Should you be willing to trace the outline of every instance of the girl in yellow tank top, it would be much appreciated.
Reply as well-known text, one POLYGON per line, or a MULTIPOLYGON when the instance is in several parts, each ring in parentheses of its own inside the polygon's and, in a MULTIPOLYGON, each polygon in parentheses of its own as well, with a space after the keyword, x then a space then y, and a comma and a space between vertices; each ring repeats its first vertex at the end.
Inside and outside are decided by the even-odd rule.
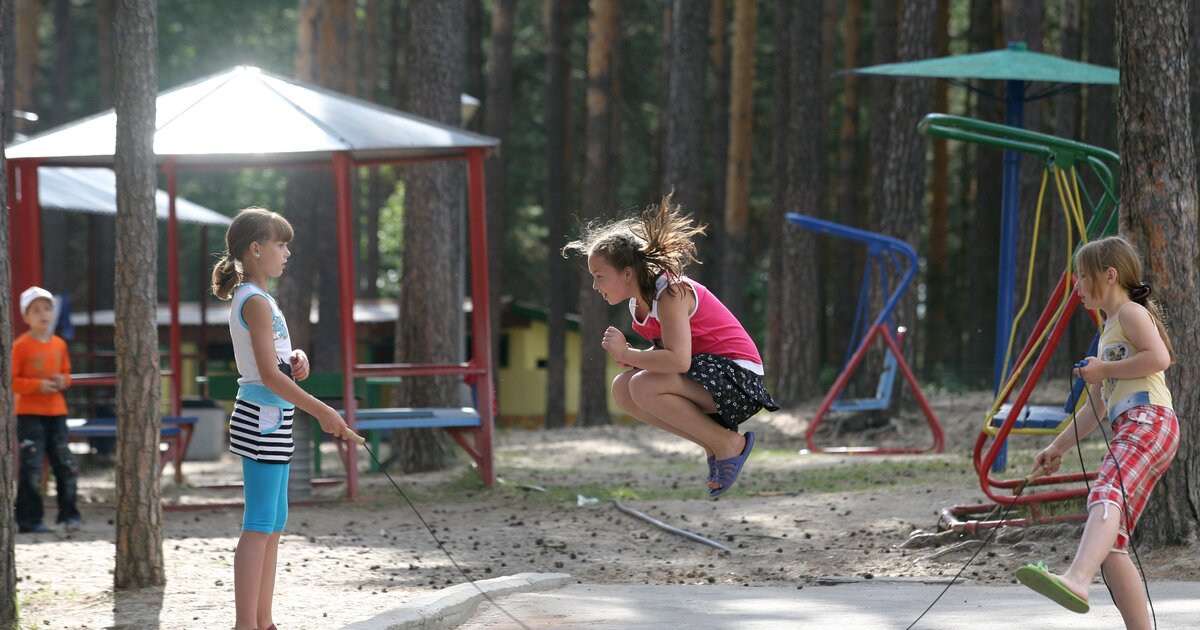
POLYGON ((1138 569, 1128 555, 1129 537, 1155 484, 1173 460, 1179 443, 1178 424, 1163 373, 1174 361, 1173 351, 1157 305, 1150 299, 1151 287, 1143 282, 1141 260, 1131 244, 1118 236, 1087 243, 1077 251, 1074 259, 1077 278, 1075 289, 1086 308, 1102 310, 1106 319, 1100 339, 1098 357, 1087 357, 1074 372, 1088 382, 1090 401, 1063 432, 1034 458, 1034 469, 1050 474, 1058 470, 1063 456, 1104 420, 1112 424, 1112 441, 1087 498, 1087 524, 1072 564, 1064 573, 1054 574, 1042 563, 1027 565, 1017 570, 1017 580, 1076 613, 1088 612, 1088 589, 1097 571, 1102 570, 1127 628, 1150 628, 1146 593, 1138 569))

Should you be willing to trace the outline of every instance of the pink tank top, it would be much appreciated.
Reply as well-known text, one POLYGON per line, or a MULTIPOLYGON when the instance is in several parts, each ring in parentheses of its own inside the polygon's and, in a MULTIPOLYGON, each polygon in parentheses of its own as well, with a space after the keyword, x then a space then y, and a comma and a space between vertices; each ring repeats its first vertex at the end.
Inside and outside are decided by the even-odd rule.
MULTIPOLYGON (((762 374, 762 359, 755 344, 743 327, 725 305, 703 285, 685 276, 676 281, 688 283, 695 295, 697 305, 689 317, 692 341, 692 354, 713 354, 727 357, 756 373, 762 374)), ((657 278, 655 299, 645 320, 639 321, 636 313, 637 299, 629 300, 633 329, 648 340, 661 347, 662 330, 657 315, 658 298, 668 286, 668 278, 663 274, 657 278)))

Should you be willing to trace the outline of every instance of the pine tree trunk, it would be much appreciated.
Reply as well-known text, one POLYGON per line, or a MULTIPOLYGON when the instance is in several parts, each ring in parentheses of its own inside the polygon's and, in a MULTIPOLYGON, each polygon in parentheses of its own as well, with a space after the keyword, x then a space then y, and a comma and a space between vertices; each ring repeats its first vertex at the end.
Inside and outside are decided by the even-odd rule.
POLYGON ((788 50, 786 64, 786 106, 788 110, 786 126, 779 134, 781 144, 777 148, 783 158, 785 184, 783 208, 777 207, 773 214, 773 230, 781 233, 781 275, 771 288, 780 292, 779 310, 781 314, 779 353, 769 371, 776 372, 774 396, 785 407, 795 406, 819 393, 819 342, 820 302, 811 298, 809 291, 818 284, 818 260, 816 240, 812 233, 786 222, 783 212, 794 209, 802 211, 812 205, 812 200, 822 199, 825 173, 824 120, 824 100, 822 91, 811 87, 821 85, 821 65, 810 62, 822 53, 822 34, 820 21, 806 18, 822 12, 822 0, 804 0, 793 5, 787 21, 786 37, 780 40, 780 50, 788 50))
POLYGON ((729 132, 729 116, 730 64, 728 40, 729 36, 729 10, 727 0, 712 0, 710 24, 710 35, 711 43, 709 57, 712 73, 713 90, 708 100, 711 104, 711 151, 712 159, 709 177, 712 183, 712 190, 700 215, 702 222, 710 227, 707 235, 696 240, 699 260, 705 261, 706 270, 697 275, 714 286, 719 286, 723 255, 723 225, 729 132))
MULTIPOLYGON (((968 229, 970 247, 966 258, 971 281, 964 285, 959 309, 964 313, 966 333, 962 374, 965 381, 972 386, 993 384, 993 369, 996 328, 996 300, 998 281, 999 241, 1002 182, 1002 151, 981 145, 973 145, 970 149, 974 156, 971 174, 974 192, 968 229)), ((975 53, 993 50, 998 47, 997 0, 972 0, 969 34, 971 52, 975 53)), ((1000 101, 976 95, 973 99, 975 117, 981 120, 999 123, 1004 121, 1000 101)), ((982 88, 997 95, 1001 89, 997 82, 987 82, 982 88)))
MULTIPOLYGON (((402 289, 396 333, 396 361, 419 363, 448 363, 462 360, 462 298, 454 264, 431 265, 431 261, 456 261, 455 232, 458 216, 464 215, 462 166, 457 163, 417 163, 405 168, 406 181, 402 289)), ((446 124, 458 125, 461 117, 461 95, 465 16, 462 0, 413 0, 409 6, 410 21, 422 27, 413 30, 406 49, 408 76, 406 111, 446 124)), ((445 468, 455 460, 451 442, 440 429, 421 429, 392 432, 391 445, 404 473, 445 468)), ((458 406, 460 378, 423 376, 405 379, 397 393, 405 406, 458 406)))
POLYGON ((566 325, 569 301, 571 267, 561 254, 568 228, 568 212, 567 191, 570 179, 568 171, 569 158, 566 151, 568 123, 569 39, 569 0, 545 0, 544 7, 547 40, 545 117, 547 138, 546 155, 547 181, 545 212, 546 216, 549 284, 548 305, 548 352, 546 370, 547 402, 544 427, 549 429, 565 427, 566 419, 566 325))
MULTIPOLYGON (((13 394, 11 387, 0 387, 0 506, 5 506, 0 511, 0 630, 17 630, 19 622, 17 604, 15 554, 15 538, 16 530, 14 510, 7 507, 14 505, 16 484, 15 472, 16 454, 13 447, 17 444, 13 394)), ((9 211, 0 212, 0 383, 12 383, 12 342, 13 306, 12 302, 11 255, 9 236, 9 211)), ((0 102, 7 102, 5 98, 10 89, 10 66, 0 63, 0 102)), ((6 49, 11 41, 11 29, 1 27, 8 22, 3 19, 0 23, 0 50, 6 49)), ((7 138, 11 121, 7 112, 0 119, 0 138, 7 138)), ((0 199, 7 199, 7 178, 0 178, 0 199)), ((4 150, 0 150, 0 172, 7 172, 4 150)), ((11 4, 4 1, 5 9, 11 9, 11 4)), ((7 10, 2 17, 10 17, 7 10)))
MULTIPOLYGON (((864 174, 860 165, 859 121, 860 111, 859 77, 852 74, 841 77, 841 116, 839 133, 837 174, 833 181, 835 189, 832 193, 835 220, 843 224, 858 227, 866 227, 860 214, 865 204, 861 203, 861 180, 864 174)), ((832 285, 826 294, 833 309, 826 323, 826 335, 830 340, 824 363, 840 367, 852 332, 847 322, 853 322, 856 300, 856 292, 847 288, 855 286, 862 271, 863 247, 838 239, 831 239, 831 244, 836 241, 834 260, 838 262, 830 270, 832 285)), ((845 23, 842 43, 844 68, 859 67, 860 26, 863 0, 850 0, 846 5, 845 23)))
MULTIPOLYGON (((41 8, 41 0, 14 0, 14 24, 9 30, 14 39, 14 63, 12 69, 12 80, 10 84, 12 104, 15 109, 27 112, 37 112, 37 85, 39 74, 40 45, 38 31, 41 8)), ((6 132, 11 133, 15 131, 29 133, 34 128, 27 122, 23 121, 14 125, 6 132)))
MULTIPOLYGON (((584 174, 583 211, 582 220, 587 221, 610 216, 613 203, 611 153, 612 68, 617 28, 617 3, 613 0, 590 0, 588 54, 588 80, 586 104, 586 169, 584 174)), ((581 350, 581 375, 578 423, 581 427, 611 424, 608 408, 607 356, 599 344, 608 323, 608 308, 591 288, 592 282, 586 270, 580 274, 581 350)))
MULTIPOLYGON (((749 215, 749 188, 751 168, 751 144, 753 140, 753 94, 754 38, 757 20, 757 0, 735 0, 735 7, 730 104, 729 142, 725 176, 726 181, 720 291, 721 300, 737 318, 742 318, 746 315, 745 294, 749 215)), ((815 56, 808 61, 819 58, 819 47, 815 56)))
MULTIPOLYGON (((513 94, 513 52, 515 0, 499 0, 494 4, 491 19, 491 41, 485 115, 485 133, 499 139, 502 147, 508 144, 513 94)), ((491 337, 493 341, 492 357, 499 358, 500 320, 502 314, 501 297, 509 287, 505 286, 504 249, 507 222, 508 190, 508 152, 501 150, 492 154, 485 164, 486 178, 488 243, 489 289, 491 337)), ((497 383, 498 389, 504 383, 497 383)))
MULTIPOLYGON (((928 256, 927 260, 926 321, 920 330, 923 352, 916 368, 923 370, 945 364, 947 358, 954 355, 954 339, 942 331, 954 330, 951 323, 952 310, 950 306, 953 293, 947 289, 950 282, 949 217, 950 210, 949 191, 949 148, 946 139, 932 139, 933 159, 930 185, 932 190, 928 256)), ((938 0, 934 56, 943 57, 949 55, 949 9, 947 0, 938 0)), ((933 112, 948 113, 948 81, 935 82, 933 112)))
POLYGON ((112 107, 113 85, 113 35, 112 31, 115 0, 97 0, 97 72, 98 94, 98 109, 105 110, 112 107))
MULTIPOLYGON (((484 20, 484 0, 466 0, 464 8, 466 29, 465 40, 466 51, 463 90, 465 94, 478 98, 489 89, 485 76, 485 60, 483 52, 483 44, 485 37, 484 20)), ((488 108, 491 104, 489 97, 484 99, 479 111, 470 119, 462 122, 464 128, 477 132, 483 131, 488 108)), ((493 20, 498 6, 493 6, 493 20)), ((493 29, 492 37, 496 36, 493 29)), ((509 28, 511 32, 511 18, 509 28)), ((514 14, 510 9, 509 14, 514 14)), ((493 339, 497 338, 493 333, 493 339)))
POLYGON ((1200 336, 1194 334, 1200 324, 1200 279, 1195 263, 1200 255, 1195 157, 1191 127, 1188 82, 1188 26, 1178 18, 1189 8, 1186 0, 1166 0, 1149 4, 1117 1, 1117 31, 1120 69, 1118 129, 1121 161, 1121 230, 1144 256, 1146 279, 1154 288, 1153 296, 1166 311, 1177 361, 1166 373, 1175 408, 1181 412, 1181 443, 1176 460, 1161 479, 1134 534, 1139 542, 1155 545, 1194 543, 1200 516, 1200 433, 1187 427, 1200 403, 1200 371, 1195 359, 1200 353, 1200 336))
MULTIPOLYGON (((1090 84, 1085 87, 1082 139, 1085 143, 1117 151, 1116 132, 1116 112, 1113 86, 1090 84)), ((1108 67, 1116 66, 1116 0, 1090 0, 1085 3, 1087 20, 1087 62, 1108 67)), ((1079 309, 1070 331, 1071 351, 1070 356, 1081 357, 1085 356, 1096 333, 1096 326, 1083 309, 1079 309)), ((1098 199, 1103 192, 1094 177, 1082 181, 1087 187, 1091 199, 1098 199)))
MULTIPOLYGON (((892 94, 898 81, 890 77, 873 77, 870 81, 870 116, 869 120, 870 138, 869 155, 870 159, 871 201, 868 205, 869 230, 878 231, 883 200, 882 175, 888 156, 888 139, 889 111, 892 101, 892 94)), ((877 0, 874 4, 873 42, 872 61, 874 65, 897 61, 897 47, 899 0, 877 0)))
POLYGON ((71 16, 71 0, 55 0, 53 13, 54 17, 54 36, 52 50, 51 99, 52 103, 49 114, 46 118, 46 127, 51 128, 67 122, 72 117, 68 108, 73 81, 74 44, 76 37, 71 16))
POLYGON ((156 167, 153 146, 155 123, 157 76, 157 8, 154 0, 118 0, 115 17, 116 103, 117 124, 115 162, 117 185, 115 311, 115 342, 117 375, 116 536, 115 589, 128 589, 165 584, 162 538, 159 449, 160 433, 159 405, 161 386, 156 319, 157 293, 156 167))
MULTIPOLYGON (((778 54, 774 61, 773 91, 772 100, 777 106, 773 107, 772 128, 778 131, 772 138, 772 199, 771 224, 775 226, 784 225, 788 209, 789 157, 790 138, 786 132, 790 115, 790 63, 792 54, 778 54)), ((784 289, 777 283, 777 289, 770 291, 767 314, 767 343, 765 360, 767 366, 786 365, 782 355, 784 321, 784 289)), ((775 48, 782 51, 791 45, 790 23, 793 18, 793 7, 791 3, 778 3, 775 7, 775 14, 773 19, 775 48)), ((783 279, 785 255, 783 241, 785 230, 773 229, 769 264, 771 278, 783 279)), ((766 372, 767 384, 779 399, 779 372, 769 368, 766 372)))
POLYGON ((701 160, 697 157, 702 155, 705 121, 705 108, 704 101, 708 24, 710 8, 708 0, 671 0, 669 38, 667 55, 666 99, 663 115, 665 130, 662 155, 662 180, 659 193, 664 195, 674 189, 674 201, 682 206, 685 212, 698 215, 702 207, 704 179, 701 160))
MULTIPOLYGON (((1055 286, 1066 268, 1068 260, 1074 253, 1067 251, 1067 231, 1070 227, 1057 194, 1051 195, 1051 189, 1048 184, 1044 211, 1049 213, 1048 221, 1049 229, 1046 235, 1048 240, 1047 273, 1041 281, 1047 287, 1055 286)), ((1060 0, 1060 54, 1063 58, 1075 60, 1082 57, 1080 34, 1081 18, 1081 0, 1060 0)), ((1080 140, 1079 125, 1080 96, 1076 89, 1058 95, 1053 99, 1054 117, 1054 135, 1071 140, 1080 140)), ((1046 374, 1055 378, 1063 378, 1070 375, 1073 364, 1085 356, 1076 352, 1072 342, 1074 335, 1068 335, 1063 337, 1046 366, 1046 374)), ((1072 246, 1078 246, 1079 238, 1072 233, 1072 246)), ((1084 324, 1086 319, 1080 314, 1079 323, 1084 324)), ((1087 325, 1073 327, 1088 330, 1087 325)))
MULTIPOLYGON (((932 85, 926 81, 910 79, 898 81, 893 91, 887 129, 888 140, 886 161, 883 165, 881 186, 882 197, 876 205, 880 212, 880 231, 908 243, 915 249, 920 250, 920 232, 927 216, 924 210, 926 139, 917 132, 916 124, 930 109, 932 102, 932 85)), ((925 59, 933 55, 936 1, 905 2, 900 22, 898 54, 901 61, 925 59)), ((915 330, 917 322, 916 312, 917 299, 914 286, 899 300, 892 322, 915 330)), ((915 344, 905 343, 905 355, 911 358, 915 344)))

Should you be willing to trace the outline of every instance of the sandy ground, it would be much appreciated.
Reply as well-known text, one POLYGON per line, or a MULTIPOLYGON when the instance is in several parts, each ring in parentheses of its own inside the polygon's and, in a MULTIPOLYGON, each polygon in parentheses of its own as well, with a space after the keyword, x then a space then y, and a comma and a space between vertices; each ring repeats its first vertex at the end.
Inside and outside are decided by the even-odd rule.
MULTIPOLYGON (((704 462, 695 447, 644 426, 622 426, 542 432, 502 431, 497 438, 498 485, 485 490, 467 464, 448 471, 397 478, 460 566, 473 577, 491 577, 528 571, 567 572, 580 582, 636 584, 738 584, 746 586, 804 586, 844 578, 954 576, 978 544, 942 538, 936 546, 901 546, 915 531, 936 532, 938 510, 949 505, 977 503, 984 498, 970 469, 969 451, 990 398, 986 393, 932 397, 948 437, 945 454, 875 457, 798 454, 810 408, 753 418, 745 427, 759 435, 758 445, 737 488, 715 502, 704 495, 704 462), (620 499, 625 505, 728 546, 727 552, 680 538, 619 512, 608 499, 620 499)), ((164 538, 167 586, 113 594, 114 547, 111 468, 91 468, 80 482, 85 524, 81 532, 19 536, 16 553, 23 628, 230 628, 233 620, 232 560, 240 525, 240 507, 166 512, 164 538)), ((464 580, 383 475, 366 475, 358 502, 337 501, 293 507, 281 548, 274 618, 282 630, 335 628, 392 609, 411 598, 464 580)), ((962 575, 973 583, 1010 583, 1014 568, 1037 558, 1062 567, 1074 553, 1079 526, 1005 529, 962 575)), ((234 456, 215 462, 187 462, 183 487, 165 481, 164 495, 169 502, 208 503, 239 500, 240 490, 211 490, 199 486, 237 480, 240 469, 234 456)), ((1196 548, 1167 548, 1142 552, 1149 579, 1200 580, 1196 548)), ((860 441, 877 443, 925 445, 930 441, 922 420, 917 416, 896 418, 891 426, 860 441)), ((1026 465, 1044 438, 1025 438, 1014 446, 1013 466, 1026 465)), ((336 497, 340 487, 319 490, 319 497, 336 497)))

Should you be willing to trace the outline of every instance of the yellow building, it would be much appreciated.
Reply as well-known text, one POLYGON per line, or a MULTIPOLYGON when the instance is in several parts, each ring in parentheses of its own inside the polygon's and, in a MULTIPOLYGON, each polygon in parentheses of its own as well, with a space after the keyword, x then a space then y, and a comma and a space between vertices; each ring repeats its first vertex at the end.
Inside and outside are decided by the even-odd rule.
MULTIPOLYGON (((518 303, 509 303, 504 308, 501 324, 500 350, 497 357, 497 386, 499 411, 498 426, 537 428, 543 425, 546 412, 546 361, 548 354, 548 336, 547 313, 541 309, 518 303)), ((569 314, 566 335, 566 416, 568 424, 574 424, 579 406, 580 374, 580 342, 578 317, 569 314)), ((609 410, 614 420, 635 421, 616 406, 609 395, 609 410)), ((606 386, 621 370, 614 362, 608 361, 606 386)))

